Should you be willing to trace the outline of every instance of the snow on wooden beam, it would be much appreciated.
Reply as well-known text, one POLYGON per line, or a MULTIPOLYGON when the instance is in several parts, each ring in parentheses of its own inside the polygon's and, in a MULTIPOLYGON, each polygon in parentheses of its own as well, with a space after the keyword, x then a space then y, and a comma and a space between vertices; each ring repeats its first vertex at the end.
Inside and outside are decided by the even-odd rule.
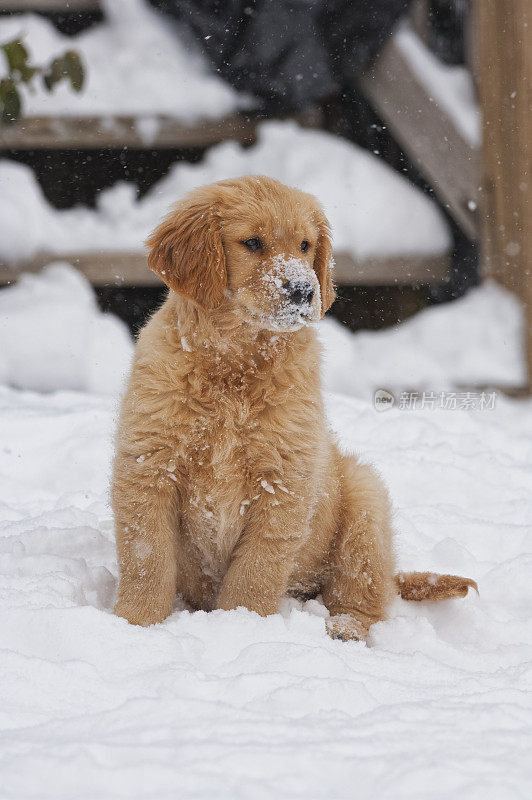
POLYGON ((399 44, 396 36, 392 36, 383 47, 372 66, 360 80, 360 88, 378 114, 387 124, 391 133, 431 185, 458 224, 470 238, 477 239, 477 226, 476 213, 480 170, 478 149, 469 142, 453 118, 435 99, 399 44))
POLYGON ((4 0, 1 11, 26 12, 39 12, 43 13, 50 12, 58 12, 69 13, 83 11, 92 11, 99 10, 101 5, 99 0, 4 0))

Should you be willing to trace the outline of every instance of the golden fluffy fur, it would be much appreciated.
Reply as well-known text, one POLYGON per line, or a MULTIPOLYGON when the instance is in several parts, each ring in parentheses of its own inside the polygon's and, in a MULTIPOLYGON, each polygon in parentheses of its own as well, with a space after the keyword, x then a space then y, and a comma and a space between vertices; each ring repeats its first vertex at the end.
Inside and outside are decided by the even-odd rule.
POLYGON ((143 626, 162 621, 171 611, 176 592, 196 609, 231 609, 242 605, 263 615, 275 613, 286 592, 308 597, 320 592, 330 613, 329 632, 341 638, 365 638, 371 624, 383 618, 396 591, 411 599, 461 596, 473 582, 451 576, 395 575, 390 505, 386 489, 371 468, 339 452, 327 426, 320 387, 320 353, 312 323, 320 318, 333 301, 330 227, 316 199, 265 177, 252 176, 209 185, 188 195, 149 238, 149 265, 170 287, 169 297, 141 332, 119 423, 112 491, 120 574, 116 614, 143 626))

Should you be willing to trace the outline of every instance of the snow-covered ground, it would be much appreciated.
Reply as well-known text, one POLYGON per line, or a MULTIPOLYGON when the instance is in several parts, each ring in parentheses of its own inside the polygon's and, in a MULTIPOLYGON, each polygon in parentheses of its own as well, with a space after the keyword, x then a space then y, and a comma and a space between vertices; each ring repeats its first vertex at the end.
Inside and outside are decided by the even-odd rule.
POLYGON ((226 142, 210 149, 198 164, 178 163, 139 202, 134 184, 121 182, 100 193, 96 209, 81 207, 59 211, 48 205, 30 167, 7 160, 0 160, 0 258, 7 261, 30 257, 39 252, 58 254, 104 250, 142 252, 144 240, 167 212, 169 207, 191 189, 218 180, 249 174, 264 174, 319 196, 333 225, 336 250, 348 252, 356 259, 416 254, 426 256, 442 254, 450 249, 451 239, 447 223, 434 202, 380 159, 346 140, 323 131, 304 129, 292 122, 269 122, 260 126, 258 143, 246 149, 234 142, 226 142))
POLYGON ((4 380, 23 388, 59 389, 46 394, 5 386, 0 389, 0 798, 266 798, 408 800, 512 800, 531 797, 532 783, 530 752, 532 721, 531 682, 532 402, 496 398, 495 408, 464 410, 389 410, 380 414, 364 396, 370 388, 390 387, 368 362, 395 363, 395 387, 451 390, 467 376, 466 347, 471 344, 476 377, 518 379, 522 368, 513 352, 520 323, 518 309, 495 287, 485 286, 452 306, 431 309, 404 327, 372 335, 371 349, 330 322, 322 327, 330 366, 325 371, 327 394, 330 421, 344 447, 360 452, 382 472, 394 499, 399 567, 462 573, 479 581, 480 595, 436 605, 396 602, 390 619, 373 627, 370 645, 333 641, 325 634, 323 605, 285 600, 281 614, 262 619, 246 611, 191 613, 178 604, 168 621, 149 629, 136 628, 111 615, 117 575, 108 489, 112 431, 116 415, 117 375, 127 364, 131 348, 118 322, 110 328, 90 300, 88 287, 65 267, 56 267, 43 277, 6 291, 12 311, 0 332, 4 380), (413 337, 423 349, 420 372, 406 354, 413 337), (343 362, 345 372, 358 372, 360 384, 347 384, 336 366, 343 362), (492 331, 481 334, 495 307, 502 312, 492 331), (84 339, 76 329, 76 316, 89 333, 84 339), (37 364, 22 369, 35 347, 37 364), (76 384, 64 382, 75 362, 76 384), (94 341, 108 335, 108 347, 94 347, 94 341), (26 351, 16 340, 27 330, 26 351), (441 346, 442 330, 448 334, 448 347, 441 346), (440 373, 426 369, 431 357, 440 373), (501 340, 494 356, 492 335, 501 340))
POLYGON ((42 89, 38 80, 34 81, 33 89, 23 89, 25 115, 46 116, 54 115, 111 117, 115 115, 135 115, 140 118, 139 133, 154 131, 154 115, 166 115, 185 122, 222 117, 245 105, 250 108, 250 99, 236 93, 228 84, 211 72, 190 37, 167 17, 163 17, 143 0, 101 0, 105 21, 73 37, 63 35, 45 18, 32 14, 0 16, 0 45, 20 36, 28 49, 33 63, 43 65, 70 49, 78 50, 85 68, 86 81, 81 93, 74 93, 66 83, 59 84, 51 94, 42 89))

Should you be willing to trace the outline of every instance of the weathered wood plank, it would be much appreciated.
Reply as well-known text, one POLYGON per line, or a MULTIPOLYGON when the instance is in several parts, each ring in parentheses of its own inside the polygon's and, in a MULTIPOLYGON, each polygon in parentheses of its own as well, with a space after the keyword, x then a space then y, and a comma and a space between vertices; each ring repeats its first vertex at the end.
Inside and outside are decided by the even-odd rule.
POLYGON ((450 272, 450 258, 449 254, 423 256, 417 255, 382 258, 374 257, 357 261, 349 254, 340 252, 335 255, 335 282, 339 285, 381 285, 388 286, 399 285, 432 284, 444 282, 448 279, 450 272))
POLYGON ((0 149, 89 149, 130 147, 135 148, 154 147, 159 148, 204 147, 226 140, 236 140, 242 142, 253 142, 258 121, 245 116, 235 116, 192 124, 183 124, 176 120, 165 116, 138 118, 130 116, 102 117, 98 116, 83 117, 58 116, 25 118, 15 124, 0 127, 0 149))
MULTIPOLYGON (((14 124, 0 127, 0 149, 91 149, 128 147, 133 148, 171 148, 206 147, 229 139, 249 144, 255 140, 257 126, 265 119, 259 116, 251 117, 242 113, 215 120, 204 120, 191 124, 182 123, 168 116, 95 116, 77 117, 69 116, 27 117, 14 124)), ((291 118, 306 127, 319 127, 322 121, 321 112, 317 109, 310 109, 291 118)))
MULTIPOLYGON (((31 259, 11 264, 0 264, 0 284, 4 285, 15 281, 21 272, 39 272, 48 262, 60 260, 70 263, 82 272, 94 286, 108 285, 155 286, 160 284, 160 279, 147 268, 146 257, 140 253, 115 252, 95 252, 91 253, 68 253, 61 256, 43 253, 31 259)), ((335 279, 339 285, 404 285, 438 283, 446 280, 449 274, 450 260, 448 255, 422 257, 418 256, 380 259, 372 258, 357 262, 348 254, 340 252, 335 255, 336 262, 335 279)))
POLYGON ((361 89, 376 111, 388 125, 392 134, 420 171, 428 180, 455 220, 472 239, 477 237, 476 209, 479 180, 479 163, 478 154, 465 139, 454 122, 432 98, 392 36, 383 47, 372 66, 360 80, 361 89))
POLYGON ((529 0, 515 0, 511 3, 501 0, 476 0, 475 10, 478 32, 478 79, 484 119, 484 128, 482 169, 483 173, 481 252, 484 271, 513 291, 521 300, 525 309, 527 357, 529 376, 532 380, 532 9, 529 0))

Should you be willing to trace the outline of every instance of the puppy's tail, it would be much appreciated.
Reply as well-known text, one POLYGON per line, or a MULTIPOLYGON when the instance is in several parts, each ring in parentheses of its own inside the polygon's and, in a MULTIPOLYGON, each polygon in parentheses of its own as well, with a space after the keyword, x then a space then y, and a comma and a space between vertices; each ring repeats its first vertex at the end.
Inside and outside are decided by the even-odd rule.
POLYGON ((425 600, 438 601, 458 597, 465 597, 470 587, 478 593, 477 583, 473 579, 450 575, 443 575, 427 572, 418 572, 406 573, 402 572, 397 574, 395 578, 398 591, 402 599, 413 601, 420 601, 425 600))

